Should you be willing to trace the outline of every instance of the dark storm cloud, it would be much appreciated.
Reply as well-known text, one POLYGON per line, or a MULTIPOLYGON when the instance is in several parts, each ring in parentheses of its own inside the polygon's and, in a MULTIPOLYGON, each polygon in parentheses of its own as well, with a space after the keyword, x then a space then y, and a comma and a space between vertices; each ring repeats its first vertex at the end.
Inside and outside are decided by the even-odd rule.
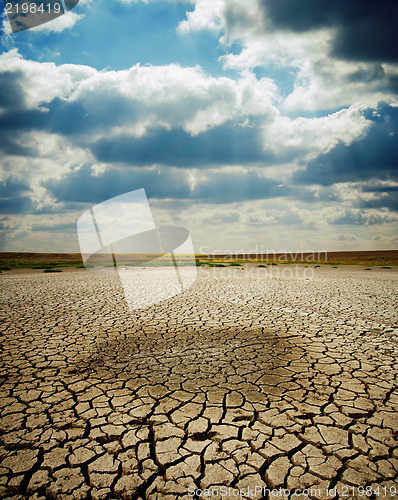
POLYGON ((21 213, 26 213, 34 211, 36 207, 29 196, 23 196, 22 197, 6 198, 0 199, 0 213, 8 213, 12 214, 21 213))
POLYGON ((12 110, 23 109, 25 106, 25 100, 23 90, 18 80, 23 80, 23 72, 19 71, 17 71, 10 73, 2 73, 0 80, 0 108, 6 108, 12 110))
POLYGON ((393 191, 385 192, 380 196, 376 196, 380 193, 375 192, 375 198, 369 200, 365 200, 361 199, 358 203, 361 207, 365 208, 384 209, 388 209, 389 211, 393 211, 398 212, 398 189, 393 191))
POLYGON ((303 32, 321 28, 334 28, 338 31, 331 45, 331 55, 336 57, 350 60, 390 62, 398 61, 398 39, 397 35, 398 15, 398 3, 394 0, 334 0, 330 1, 310 0, 259 0, 265 9, 266 18, 271 21, 274 28, 299 32, 303 32))
POLYGON ((249 127, 245 128, 231 124, 226 124, 195 136, 189 134, 181 129, 174 129, 170 130, 160 129, 152 130, 144 136, 139 138, 128 136, 120 136, 116 138, 101 140, 91 146, 92 152, 99 161, 106 162, 119 162, 140 165, 161 164, 170 166, 187 167, 195 167, 230 164, 231 165, 264 162, 268 164, 277 161, 272 153, 263 152, 261 130, 257 127, 249 127))
POLYGON ((51 179, 42 183, 57 200, 62 202, 89 203, 98 203, 115 196, 144 187, 149 197, 172 198, 187 198, 189 193, 189 186, 186 178, 171 172, 163 172, 159 174, 157 170, 133 169, 124 168, 119 169, 113 168, 97 176, 93 176, 90 165, 86 165, 78 170, 70 173, 62 179, 51 179))
POLYGON ((0 182, 0 213, 17 213, 28 212, 35 209, 35 205, 29 196, 30 190, 29 186, 23 182, 12 178, 8 178, 0 182))
POLYGON ((379 210, 385 210, 393 212, 398 212, 398 185, 388 185, 377 182, 368 183, 358 186, 360 193, 371 193, 373 197, 363 196, 359 196, 352 204, 353 208, 369 209, 372 208, 379 210))
MULTIPOLYGON (((36 149, 34 146, 25 144, 21 140, 20 134, 24 132, 29 132, 39 130, 46 130, 49 117, 47 112, 37 110, 28 110, 22 108, 23 104, 17 97, 16 102, 6 103, 0 116, 0 151, 5 154, 10 155, 30 156, 35 158, 36 154, 36 149), (14 105, 18 107, 13 108, 14 105)), ((3 96, 6 98, 6 94, 3 96)))
POLYGON ((2 132, 0 128, 0 151, 7 155, 13 155, 29 157, 36 157, 36 149, 30 145, 25 144, 19 139, 18 134, 12 133, 14 132, 10 130, 2 132))
POLYGON ((10 177, 0 182, 0 199, 15 197, 25 193, 30 190, 29 186, 25 183, 19 180, 14 179, 10 177))
POLYGON ((379 192, 388 193, 397 193, 398 195, 398 186, 394 185, 387 186, 382 184, 381 185, 369 186, 363 186, 361 190, 364 192, 381 193, 379 192))
POLYGON ((5 112, 0 117, 0 133, 7 135, 25 131, 44 131, 52 133, 57 133, 67 136, 78 136, 83 133, 94 133, 99 129, 107 128, 112 121, 112 116, 115 121, 119 119, 118 115, 111 114, 106 117, 99 113, 88 113, 82 103, 76 102, 68 102, 55 98, 51 103, 47 104, 45 108, 32 110, 28 109, 7 107, 5 112))
POLYGON ((98 203, 110 198, 136 189, 145 188, 148 198, 192 200, 214 203, 230 203, 239 201, 268 198, 288 195, 290 192, 288 188, 279 186, 275 181, 261 177, 255 172, 215 172, 206 179, 198 183, 194 190, 190 189, 188 177, 177 170, 163 169, 159 170, 137 169, 127 168, 113 169, 100 175, 92 176, 91 167, 87 165, 61 179, 47 181, 43 184, 58 201, 68 203, 98 203))
POLYGON ((44 128, 47 117, 42 111, 35 111, 27 110, 23 91, 20 82, 23 76, 23 72, 15 72, 11 73, 2 73, 0 76, 0 151, 5 154, 10 155, 31 156, 35 156, 35 149, 24 144, 19 140, 19 133, 23 131, 30 131, 44 128))
POLYGON ((300 184, 318 184, 326 186, 341 182, 352 182, 365 181, 370 179, 387 180, 398 180, 398 108, 383 106, 378 109, 376 113, 369 111, 366 118, 373 121, 373 125, 364 136, 354 141, 348 146, 342 143, 337 144, 330 152, 321 155, 309 162, 305 170, 296 173, 293 177, 294 181, 300 184))
POLYGON ((114 124, 134 123, 134 119, 139 120, 140 116, 143 112, 138 103, 130 101, 119 95, 101 95, 96 98, 91 97, 81 101, 71 102, 56 98, 50 103, 47 106, 49 110, 46 126, 49 131, 62 134, 68 136, 77 136, 82 133, 87 134, 91 134, 107 130, 114 124))

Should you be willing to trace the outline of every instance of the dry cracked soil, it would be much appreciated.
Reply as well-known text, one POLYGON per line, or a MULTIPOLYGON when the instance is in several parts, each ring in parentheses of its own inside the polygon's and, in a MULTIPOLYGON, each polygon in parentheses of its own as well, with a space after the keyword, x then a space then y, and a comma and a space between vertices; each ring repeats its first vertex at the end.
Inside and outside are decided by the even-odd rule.
POLYGON ((1 274, 1 298, 0 497, 18 499, 129 499, 226 498, 395 498, 398 488, 398 460, 397 269, 330 268, 332 266, 303 271, 282 276, 263 269, 200 269, 196 284, 178 296, 142 310, 128 311, 119 281, 114 277, 83 271, 52 274, 25 273, 1 274))

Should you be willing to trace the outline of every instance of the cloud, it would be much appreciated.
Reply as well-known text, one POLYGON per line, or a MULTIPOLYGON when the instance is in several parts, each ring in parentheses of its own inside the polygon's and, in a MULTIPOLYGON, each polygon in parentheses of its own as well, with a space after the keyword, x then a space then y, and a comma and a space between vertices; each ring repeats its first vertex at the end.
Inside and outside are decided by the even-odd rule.
POLYGON ((49 232, 53 233, 55 232, 66 233, 64 232, 75 233, 76 231, 76 223, 74 222, 72 223, 64 223, 49 225, 38 224, 36 225, 32 225, 31 230, 37 232, 49 232))
POLYGON ((389 209, 387 210, 398 212, 398 189, 396 188, 395 190, 387 192, 378 193, 374 193, 375 196, 370 199, 359 199, 358 204, 362 207, 366 208, 389 209))
POLYGON ((11 200, 20 195, 11 187, 16 184, 26 186, 26 191, 24 195, 30 197, 32 204, 29 208, 26 204, 26 210, 54 212, 65 209, 56 205, 54 198, 41 184, 42 180, 48 178, 59 178, 85 162, 94 160, 87 151, 72 144, 62 136, 46 133, 35 130, 30 132, 19 132, 15 134, 1 134, 0 147, 2 151, 0 166, 0 184, 5 183, 5 192, 10 195, 6 202, 9 214, 12 206, 11 200), (14 139, 14 143, 5 147, 4 138, 9 142, 9 138, 14 139), (13 184, 9 183, 11 179, 13 184))
POLYGON ((31 199, 31 188, 27 183, 13 177, 9 177, 0 182, 0 213, 20 213, 32 211, 37 207, 31 199))
POLYGON ((342 182, 365 181, 371 179, 398 181, 398 144, 396 139, 398 130, 398 107, 383 105, 376 110, 368 109, 366 118, 371 121, 372 125, 367 133, 349 144, 345 144, 341 141, 332 149, 320 155, 309 162, 304 170, 294 173, 293 181, 303 184, 313 184, 330 185, 342 182))
MULTIPOLYGON (((187 33, 192 31, 205 30, 212 30, 219 31, 223 26, 223 11, 225 7, 225 0, 188 0, 188 2, 184 0, 164 0, 170 3, 190 3, 194 5, 193 11, 186 11, 186 19, 180 22, 178 26, 178 31, 181 33, 187 33)), ((121 3, 127 5, 132 5, 140 3, 144 3, 147 4, 158 0, 117 0, 121 3)))
POLYGON ((36 205, 32 201, 32 199, 28 196, 15 196, 17 197, 0 198, 0 212, 4 214, 15 214, 19 213, 20 214, 33 211, 36 209, 36 205))
POLYGON ((187 12, 187 19, 180 22, 178 29, 181 33, 187 33, 191 31, 204 30, 202 29, 219 31, 223 27, 222 16, 225 0, 196 0, 194 10, 190 12, 187 12))
POLYGON ((30 32, 35 33, 59 33, 65 30, 73 28, 77 22, 85 16, 82 14, 77 14, 69 10, 68 12, 59 17, 55 19, 35 27, 30 28, 30 32))
MULTIPOLYGON (((282 106, 283 112, 298 113, 302 111, 333 110, 359 103, 375 104, 381 100, 388 100, 387 95, 397 91, 397 48, 395 30, 398 6, 392 6, 388 0, 384 0, 376 5, 367 0, 364 6, 362 0, 329 2, 327 7, 316 0, 300 2, 293 0, 274 1, 270 0, 248 0, 243 3, 236 0, 223 0, 223 4, 216 17, 212 7, 205 12, 214 19, 206 25, 217 23, 220 33, 220 43, 227 53, 219 58, 225 69, 244 71, 263 68, 271 75, 284 70, 294 77, 294 87, 292 92, 288 92, 282 106)), ((207 6, 199 1, 187 20, 183 22, 184 29, 200 29, 200 23, 190 23, 190 18, 207 6)))
POLYGON ((341 233, 337 235, 337 240, 340 241, 346 241, 350 242, 354 241, 354 242, 358 241, 358 237, 355 235, 348 233, 341 233))
POLYGON ((347 2, 343 0, 322 3, 317 0, 304 0, 300 2, 293 0, 260 0, 265 10, 265 17, 274 29, 288 30, 295 32, 305 32, 327 28, 333 28, 335 32, 331 47, 331 55, 336 57, 350 60, 387 62, 398 61, 398 49, 396 29, 398 22, 398 4, 389 0, 381 0, 376 3, 371 0, 351 0, 347 2))
POLYGON ((24 109, 31 110, 39 110, 46 111, 45 105, 57 98, 66 98, 74 92, 81 82, 91 77, 97 73, 95 69, 87 66, 75 65, 60 65, 58 66, 54 63, 41 63, 36 61, 24 59, 19 53, 17 49, 13 49, 0 55, 0 73, 1 79, 7 78, 10 80, 14 80, 14 84, 21 98, 21 105, 24 109))
POLYGON ((11 215, 3 217, 0 222, 0 251, 26 251, 49 252, 55 251, 70 252, 79 252, 79 246, 76 231, 76 214, 62 214, 52 213, 50 219, 48 214, 40 214, 36 213, 25 213, 22 215, 11 215))
POLYGON ((52 63, 40 63, 22 59, 15 49, 0 56, 0 72, 22 93, 20 97, 26 109, 52 113, 61 124, 70 122, 72 117, 80 114, 80 120, 75 120, 75 126, 81 133, 81 127, 87 126, 86 134, 91 134, 94 122, 106 129, 108 135, 116 126, 116 132, 123 126, 128 126, 137 135, 143 134, 146 128, 161 125, 168 127, 181 127, 190 134, 195 135, 233 119, 242 121, 248 116, 260 116, 271 119, 277 112, 273 102, 277 97, 277 87, 268 79, 256 80, 253 75, 246 75, 237 80, 224 77, 210 77, 200 67, 184 68, 176 64, 158 67, 136 65, 127 70, 117 71, 98 71, 87 66, 71 65, 56 65, 52 63))
POLYGON ((30 191, 29 185, 25 182, 21 180, 15 179, 12 176, 0 181, 0 199, 10 198, 13 197, 18 196, 26 192, 30 191))
POLYGON ((384 224, 389 224, 396 225, 398 221, 398 215, 391 213, 368 209, 357 209, 345 208, 338 212, 338 216, 332 220, 330 220, 330 224, 335 225, 342 225, 354 227, 369 226, 384 224))
POLYGON ((226 209, 228 210, 220 210, 216 212, 211 213, 206 220, 207 223, 212 226, 222 224, 226 224, 237 223, 241 221, 242 214, 236 210, 226 209))
POLYGON ((353 62, 327 57, 332 34, 326 30, 305 33, 291 33, 271 32, 263 34, 254 33, 246 37, 244 34, 234 40, 242 44, 241 50, 229 53, 219 58, 225 69, 243 71, 265 68, 263 73, 272 75, 277 71, 280 75, 283 70, 286 74, 280 84, 285 93, 280 108, 284 113, 297 114, 307 111, 336 110, 356 104, 375 104, 381 100, 393 100, 398 87, 398 68, 396 64, 392 64, 361 61, 353 62), (286 83, 288 78, 294 78, 292 91, 286 83))
POLYGON ((304 159, 310 159, 327 152, 340 143, 348 145, 365 134, 373 122, 364 114, 369 109, 359 105, 354 105, 326 116, 311 118, 300 117, 292 119, 286 116, 278 116, 271 125, 264 128, 264 146, 278 156, 277 152, 284 150, 285 154, 290 150, 296 154, 296 158, 301 165, 304 159))
POLYGON ((2 17, 1 15, 0 17, 1 25, 1 30, 3 33, 3 37, 7 37, 7 41, 10 42, 11 40, 12 28, 7 15, 4 10, 2 17))
POLYGON ((398 235, 389 236, 381 234, 377 234, 372 236, 372 242, 376 243, 379 247, 386 248, 386 247, 395 249, 398 243, 398 235))

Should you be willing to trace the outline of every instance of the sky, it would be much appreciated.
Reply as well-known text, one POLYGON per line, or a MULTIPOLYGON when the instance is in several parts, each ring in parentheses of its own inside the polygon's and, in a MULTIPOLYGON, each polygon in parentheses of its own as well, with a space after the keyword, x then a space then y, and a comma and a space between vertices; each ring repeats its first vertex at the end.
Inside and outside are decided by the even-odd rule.
POLYGON ((39 252, 79 252, 76 219, 91 206, 126 192, 145 188, 156 223, 182 226, 190 230, 196 253, 262 251, 266 252, 398 249, 398 35, 398 3, 394 0, 337 0, 326 2, 315 0, 99 0, 82 0, 64 16, 31 29, 13 33, 1 2, 0 35, 0 251, 39 252))

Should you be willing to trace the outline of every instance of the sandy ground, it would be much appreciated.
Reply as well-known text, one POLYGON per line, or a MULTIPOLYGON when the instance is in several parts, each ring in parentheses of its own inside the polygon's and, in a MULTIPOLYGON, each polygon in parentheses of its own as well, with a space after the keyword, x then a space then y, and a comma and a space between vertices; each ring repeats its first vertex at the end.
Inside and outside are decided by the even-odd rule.
POLYGON ((191 288, 171 299, 139 311, 128 311, 119 281, 114 277, 79 271, 45 274, 37 272, 3 272, 0 276, 1 306, 0 497, 41 499, 192 498, 315 498, 394 498, 398 491, 398 465, 397 268, 364 270, 364 266, 312 267, 280 266, 271 270, 248 267, 244 269, 199 269, 199 278, 191 288))

